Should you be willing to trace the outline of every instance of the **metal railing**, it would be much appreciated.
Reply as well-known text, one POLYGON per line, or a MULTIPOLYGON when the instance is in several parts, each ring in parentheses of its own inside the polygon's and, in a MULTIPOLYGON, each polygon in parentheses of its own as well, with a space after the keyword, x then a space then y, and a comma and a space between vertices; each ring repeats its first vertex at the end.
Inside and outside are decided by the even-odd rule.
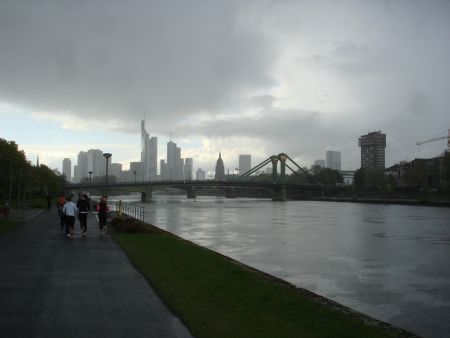
POLYGON ((145 210, 143 206, 133 204, 120 201, 116 201, 115 209, 119 214, 120 215, 124 214, 128 216, 141 221, 144 222, 144 212, 145 210))

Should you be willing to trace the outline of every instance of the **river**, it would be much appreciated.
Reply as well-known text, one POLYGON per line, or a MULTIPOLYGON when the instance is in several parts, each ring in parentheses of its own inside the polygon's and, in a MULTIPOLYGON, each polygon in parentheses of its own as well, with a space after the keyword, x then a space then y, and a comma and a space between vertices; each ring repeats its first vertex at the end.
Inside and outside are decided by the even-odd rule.
MULTIPOLYGON (((218 197, 199 197, 195 200, 180 196, 154 195, 152 202, 145 204, 145 220, 182 237, 285 280, 299 287, 307 289, 371 316, 408 330, 424 337, 436 338, 450 337, 450 208, 302 201, 275 202, 265 199, 229 199, 218 197)), ((124 201, 134 198, 123 197, 124 201)))

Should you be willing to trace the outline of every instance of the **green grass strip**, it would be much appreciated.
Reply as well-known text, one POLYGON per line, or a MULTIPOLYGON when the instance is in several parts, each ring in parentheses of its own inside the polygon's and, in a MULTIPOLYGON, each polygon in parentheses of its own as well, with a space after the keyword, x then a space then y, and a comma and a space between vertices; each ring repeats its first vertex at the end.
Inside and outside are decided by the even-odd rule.
MULTIPOLYGON (((2 220, 4 219, 0 220, 0 236, 10 232, 16 228, 17 228, 20 223, 18 222, 13 221, 9 220, 2 220)), ((1 214, 0 217, 2 217, 1 214)))
POLYGON ((123 234, 114 234, 115 239, 169 307, 185 324, 194 336, 200 338, 243 337, 247 338, 284 337, 395 337, 397 331, 366 324, 360 319, 340 311, 335 310, 303 294, 297 289, 259 272, 242 265, 210 250, 198 246, 168 233, 167 232, 143 235, 123 234))

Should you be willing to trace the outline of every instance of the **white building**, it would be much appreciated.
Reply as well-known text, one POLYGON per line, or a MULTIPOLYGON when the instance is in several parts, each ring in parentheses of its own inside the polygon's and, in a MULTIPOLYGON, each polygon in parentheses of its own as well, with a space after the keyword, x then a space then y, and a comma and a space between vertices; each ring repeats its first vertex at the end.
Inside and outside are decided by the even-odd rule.
POLYGON ((241 154, 243 155, 239 155, 239 175, 241 175, 251 170, 251 155, 247 154, 241 154))
POLYGON ((207 180, 206 179, 206 172, 200 168, 198 168, 198 170, 196 172, 196 180, 201 181, 207 180))
POLYGON ((337 170, 341 170, 341 152, 337 151, 328 150, 327 152, 326 150, 326 167, 332 169, 337 170))
POLYGON ((64 158, 62 164, 62 174, 65 175, 67 181, 70 182, 71 182, 72 178, 72 164, 70 159, 68 158, 64 158))
MULTIPOLYGON (((106 167, 106 160, 103 156, 103 152, 99 149, 90 149, 87 153, 87 172, 91 171, 92 173, 92 177, 100 176, 104 176, 105 175, 106 167)), ((112 159, 108 160, 112 162, 112 159)))

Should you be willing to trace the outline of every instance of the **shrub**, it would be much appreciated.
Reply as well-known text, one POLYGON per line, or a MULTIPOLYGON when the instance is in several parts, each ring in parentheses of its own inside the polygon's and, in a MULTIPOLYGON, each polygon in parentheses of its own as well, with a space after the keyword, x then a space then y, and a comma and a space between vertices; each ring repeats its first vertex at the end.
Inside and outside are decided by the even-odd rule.
POLYGON ((119 233, 134 234, 148 234, 161 233, 161 230, 151 225, 136 219, 124 216, 119 216, 112 219, 110 224, 113 229, 119 233))

